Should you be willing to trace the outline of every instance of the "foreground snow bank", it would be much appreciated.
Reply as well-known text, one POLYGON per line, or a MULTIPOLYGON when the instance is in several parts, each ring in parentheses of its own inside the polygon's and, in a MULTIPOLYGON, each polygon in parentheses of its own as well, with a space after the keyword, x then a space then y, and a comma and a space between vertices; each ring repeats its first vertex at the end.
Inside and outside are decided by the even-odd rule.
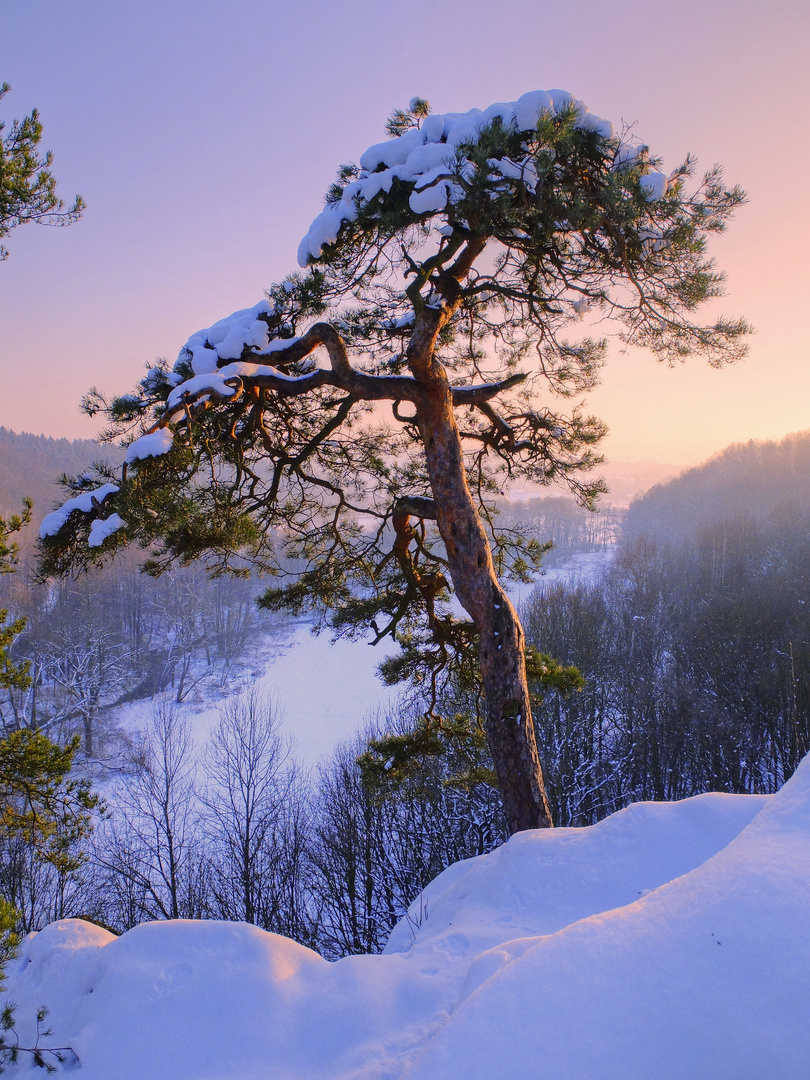
POLYGON ((708 795, 676 804, 637 804, 591 828, 520 834, 493 854, 452 867, 433 882, 392 935, 386 954, 328 962, 296 943, 242 924, 177 922, 142 925, 118 939, 78 919, 57 923, 26 940, 22 956, 9 971, 9 992, 21 1018, 46 1001, 56 1042, 71 1045, 80 1057, 84 1080, 308 1080, 395 1080, 556 1077, 580 1080, 705 1078, 805 1077, 810 1048, 810 921, 806 916, 810 871, 810 760, 779 793, 771 798, 708 795))
POLYGON ((548 936, 512 942, 476 960, 485 975, 430 1046, 411 1076, 424 1080, 464 1076, 466 1080, 490 1079, 508 1059, 510 1080, 536 1079, 539 1062, 550 1076, 602 1080, 708 1078, 715 1080, 771 1077, 806 1078, 810 1051, 810 920, 806 917, 810 880, 810 761, 801 771, 734 841, 697 869, 665 885, 632 904, 584 919, 548 936), (456 1070, 459 1060, 465 1061, 463 1075, 456 1070))

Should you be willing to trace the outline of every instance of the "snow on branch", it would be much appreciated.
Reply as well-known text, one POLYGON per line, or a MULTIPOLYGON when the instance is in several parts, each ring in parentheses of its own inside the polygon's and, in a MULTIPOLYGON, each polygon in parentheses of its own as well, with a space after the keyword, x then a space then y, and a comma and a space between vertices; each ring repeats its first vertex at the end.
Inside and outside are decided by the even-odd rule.
POLYGON ((157 457, 169 452, 173 444, 173 438, 171 430, 167 427, 163 427, 142 436, 131 443, 127 449, 125 461, 128 465, 140 460, 144 460, 150 457, 157 457))
POLYGON ((63 505, 46 516, 40 527, 40 539, 56 535, 67 521, 71 514, 77 511, 89 513, 99 506, 110 496, 118 492, 120 487, 111 483, 107 483, 93 490, 84 492, 66 501, 63 505))
POLYGON ((190 364, 195 375, 206 375, 217 371, 220 361, 241 360, 246 350, 257 356, 267 355, 287 348, 295 342, 297 338, 270 338, 269 319, 276 315, 276 307, 266 298, 250 308, 238 311, 220 320, 209 328, 200 330, 191 336, 180 351, 177 364, 190 364))
POLYGON ((96 519, 91 524, 88 540, 88 546, 92 548, 101 546, 108 537, 120 529, 127 525, 116 512, 105 519, 96 519))

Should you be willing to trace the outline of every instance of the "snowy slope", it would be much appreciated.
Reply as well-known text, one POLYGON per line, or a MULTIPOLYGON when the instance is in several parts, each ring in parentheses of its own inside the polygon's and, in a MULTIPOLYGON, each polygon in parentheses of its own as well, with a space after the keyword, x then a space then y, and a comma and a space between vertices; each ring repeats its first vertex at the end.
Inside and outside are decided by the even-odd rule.
POLYGON ((496 1076, 507 1059, 510 1080, 535 1079, 540 1061, 544 1072, 559 1079, 626 1080, 630 1078, 740 1080, 744 1078, 807 1078, 810 1055, 810 921, 806 915, 810 876, 810 762, 730 845, 698 868, 631 904, 585 919, 549 936, 513 942, 477 958, 468 977, 467 996, 408 1077, 437 1079, 463 1076, 468 1080, 496 1076))
POLYGON ((806 917, 810 874, 810 763, 809 759, 777 796, 768 797, 709 795, 675 804, 637 804, 590 828, 521 834, 493 853, 450 868, 432 883, 393 934, 385 955, 347 958, 331 965, 300 945, 245 925, 189 922, 144 924, 118 939, 79 920, 56 924, 29 938, 8 979, 21 1018, 47 1001, 56 1042, 70 1044, 80 1056, 83 1080, 316 1080, 373 1080, 551 1076, 581 1080, 688 1077, 805 1079, 810 1051, 810 920, 806 917))

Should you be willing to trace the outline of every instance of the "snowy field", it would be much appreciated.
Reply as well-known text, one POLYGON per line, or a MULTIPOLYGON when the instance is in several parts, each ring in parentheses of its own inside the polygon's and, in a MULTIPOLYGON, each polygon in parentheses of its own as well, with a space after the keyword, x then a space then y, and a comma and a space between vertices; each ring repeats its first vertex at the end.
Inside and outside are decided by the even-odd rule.
POLYGON ((806 1080, 810 1055, 810 919, 810 758, 776 796, 703 795, 677 804, 636 804, 589 828, 521 833, 489 855, 452 866, 429 886, 394 931, 384 955, 349 957, 330 964, 303 946, 241 923, 166 922, 141 925, 119 938, 81 920, 57 923, 29 937, 9 973, 8 994, 17 1002, 21 1039, 31 1038, 29 1019, 42 1003, 50 1005, 51 1043, 73 1047, 86 1080, 527 1080, 547 1075, 559 1080, 806 1080))
MULTIPOLYGON (((293 739, 296 757, 308 768, 332 752, 338 743, 356 734, 374 714, 396 704, 401 688, 384 686, 377 673, 378 665, 397 648, 388 640, 373 648, 365 641, 331 640, 329 632, 313 636, 309 622, 290 623, 282 634, 266 638, 257 648, 246 673, 246 680, 255 686, 262 698, 276 703, 285 732, 293 739)), ((510 584, 509 591, 514 604, 521 605, 537 586, 584 577, 591 578, 602 572, 612 556, 611 551, 576 555, 563 565, 549 569, 534 585, 510 584)), ((189 719, 196 744, 204 747, 225 698, 211 693, 209 686, 202 693, 193 695, 180 708, 189 719)), ((153 700, 143 700, 116 709, 113 722, 129 732, 145 727, 154 707, 153 700)))
MULTIPOLYGON (((373 648, 363 641, 332 641, 328 632, 317 636, 312 634, 309 622, 291 625, 289 636, 281 640, 272 638, 267 655, 257 665, 262 671, 248 680, 264 700, 272 700, 278 708, 284 731, 293 739, 296 757, 307 767, 314 765, 341 741, 355 734, 376 709, 382 709, 397 699, 398 689, 384 686, 377 673, 378 666, 393 650, 386 643, 373 648)), ((202 747, 218 718, 223 699, 216 700, 206 696, 200 701, 192 701, 183 707, 190 719, 195 739, 202 747)), ((126 727, 141 727, 153 708, 152 701, 132 705, 122 719, 126 727)))

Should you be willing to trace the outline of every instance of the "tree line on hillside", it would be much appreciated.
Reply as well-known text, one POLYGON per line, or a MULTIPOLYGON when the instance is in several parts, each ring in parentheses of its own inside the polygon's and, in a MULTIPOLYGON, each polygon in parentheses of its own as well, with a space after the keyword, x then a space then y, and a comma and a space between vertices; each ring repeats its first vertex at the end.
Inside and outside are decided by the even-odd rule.
POLYGON ((804 497, 810 484, 810 432, 773 442, 735 446, 632 503, 612 565, 602 579, 554 585, 534 594, 525 611, 527 635, 564 662, 577 665, 584 678, 584 690, 564 698, 550 693, 538 708, 538 733, 558 821, 585 825, 636 799, 678 799, 708 790, 767 793, 778 790, 810 747, 810 502, 804 497))
MULTIPOLYGON (((119 463, 123 458, 123 452, 117 447, 106 446, 89 439, 70 440, 14 431, 0 425, 0 514, 12 514, 18 511, 24 498, 30 498, 34 504, 33 524, 37 529, 42 519, 52 508, 60 493, 58 479, 61 474, 86 469, 89 462, 100 461, 119 463)), ((19 540, 23 548, 31 542, 25 535, 19 540)))
MULTIPOLYGON (((441 711, 469 718, 464 739, 447 736, 387 782, 368 775, 368 747, 415 732, 425 720, 418 704, 383 717, 337 751, 307 778, 284 742, 273 707, 247 692, 228 700, 203 760, 195 765, 188 726, 173 704, 159 707, 144 738, 135 742, 109 790, 111 813, 84 845, 85 863, 66 875, 5 854, 0 880, 4 895, 22 911, 27 928, 64 915, 84 915, 120 931, 145 919, 182 917, 244 919, 314 947, 330 957, 382 949, 391 929, 430 880, 452 862, 488 851, 508 836, 474 692, 449 687, 441 711)), ((678 546, 625 538, 603 577, 537 589, 523 611, 528 637, 581 669, 585 687, 562 694, 535 684, 536 729, 556 824, 587 825, 638 799, 678 799, 709 790, 749 793, 773 792, 789 777, 810 745, 810 622, 805 601, 810 583, 809 516, 795 510, 763 521, 744 514, 720 522, 678 546)))
POLYGON ((595 510, 587 509, 572 498, 561 495, 548 495, 529 498, 521 501, 505 499, 496 504, 498 527, 506 535, 510 529, 522 530, 550 546, 543 556, 543 567, 562 564, 574 554, 610 550, 616 543, 624 514, 622 510, 600 501, 595 510))
POLYGON ((699 530, 710 526, 720 520, 743 512, 756 519, 765 519, 788 508, 797 508, 802 515, 802 507, 810 506, 810 431, 789 434, 780 441, 750 441, 729 446, 699 467, 688 469, 667 483, 655 485, 631 503, 623 522, 622 533, 627 539, 645 537, 665 544, 680 543, 688 540, 699 530))
POLYGON ((550 694, 538 709, 538 732, 550 773, 549 785, 558 820, 587 825, 625 804, 640 799, 679 799, 709 790, 767 794, 781 787, 810 747, 810 625, 805 601, 810 585, 810 553, 805 518, 799 531, 793 521, 756 522, 747 518, 731 519, 700 533, 693 542, 675 550, 641 539, 621 550, 602 581, 554 586, 530 602, 526 613, 527 633, 583 672, 584 690, 565 699, 550 694))

